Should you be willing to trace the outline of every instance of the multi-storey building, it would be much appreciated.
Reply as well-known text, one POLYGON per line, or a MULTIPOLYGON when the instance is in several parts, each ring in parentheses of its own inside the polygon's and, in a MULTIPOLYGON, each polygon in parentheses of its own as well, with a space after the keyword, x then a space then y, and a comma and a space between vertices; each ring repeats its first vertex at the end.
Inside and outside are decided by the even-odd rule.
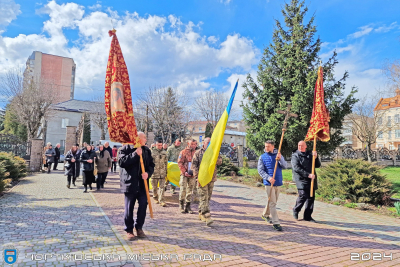
POLYGON ((377 114, 383 114, 380 116, 378 116, 378 124, 383 125, 385 130, 381 130, 377 132, 377 147, 385 147, 389 149, 400 149, 400 89, 397 89, 395 97, 387 98, 381 98, 373 111, 377 114))
POLYGON ((67 101, 74 98, 75 80, 75 73, 76 65, 73 59, 44 53, 35 50, 26 62, 26 68, 24 72, 24 77, 25 81, 29 81, 32 79, 41 85, 41 88, 51 88, 52 97, 54 97, 53 102, 56 103, 67 101))

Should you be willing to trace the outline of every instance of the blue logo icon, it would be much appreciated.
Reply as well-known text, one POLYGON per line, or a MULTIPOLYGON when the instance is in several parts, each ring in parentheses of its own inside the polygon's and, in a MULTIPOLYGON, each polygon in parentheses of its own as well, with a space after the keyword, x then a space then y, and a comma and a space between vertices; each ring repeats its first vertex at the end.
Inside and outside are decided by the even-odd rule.
POLYGON ((14 264, 17 260, 17 250, 15 249, 5 249, 4 252, 4 261, 8 264, 14 264))

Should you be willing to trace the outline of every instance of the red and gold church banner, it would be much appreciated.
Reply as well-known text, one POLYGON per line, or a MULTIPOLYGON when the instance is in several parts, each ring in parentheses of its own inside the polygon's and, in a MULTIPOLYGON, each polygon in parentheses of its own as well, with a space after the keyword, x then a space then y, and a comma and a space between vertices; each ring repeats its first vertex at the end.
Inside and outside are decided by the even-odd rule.
POLYGON ((108 61, 106 74, 105 87, 105 109, 107 117, 110 140, 114 142, 125 143, 136 143, 137 131, 133 113, 132 101, 129 77, 127 69, 116 34, 116 30, 110 30, 109 34, 112 39, 108 61))
POLYGON ((310 127, 306 136, 305 141, 309 141, 314 140, 314 136, 318 140, 325 142, 330 141, 329 119, 329 113, 326 108, 324 100, 323 77, 323 71, 322 67, 319 67, 318 72, 318 77, 315 88, 314 97, 313 109, 312 116, 310 123, 310 127))

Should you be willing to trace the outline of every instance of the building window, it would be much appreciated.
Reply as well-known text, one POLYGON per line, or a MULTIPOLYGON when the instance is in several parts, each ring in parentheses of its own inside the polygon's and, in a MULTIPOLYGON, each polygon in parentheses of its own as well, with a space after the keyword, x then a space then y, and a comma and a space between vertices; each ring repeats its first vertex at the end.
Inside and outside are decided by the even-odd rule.
POLYGON ((400 115, 398 114, 397 113, 394 117, 394 122, 397 123, 395 124, 400 123, 400 115))
POLYGON ((392 135, 391 131, 388 131, 388 139, 391 139, 392 137, 392 135))
POLYGON ((383 132, 381 131, 378 132, 378 137, 376 138, 380 139, 383 139, 383 132))
POLYGON ((60 147, 65 148, 65 140, 60 140, 60 147))
POLYGON ((387 121, 387 126, 391 126, 391 116, 388 116, 387 121))
POLYGON ((398 129, 396 130, 395 131, 395 136, 396 138, 400 138, 400 130, 398 129))
POLYGON ((202 129, 203 128, 199 127, 199 131, 202 131, 202 129))
POLYGON ((69 126, 69 119, 67 118, 63 118, 62 120, 62 124, 61 128, 66 128, 66 126, 69 126))
POLYGON ((383 144, 378 144, 378 148, 383 148, 384 147, 383 144))
POLYGON ((378 125, 382 125, 382 117, 379 117, 377 123, 378 125))
POLYGON ((392 144, 389 145, 389 150, 394 150, 394 145, 392 144))

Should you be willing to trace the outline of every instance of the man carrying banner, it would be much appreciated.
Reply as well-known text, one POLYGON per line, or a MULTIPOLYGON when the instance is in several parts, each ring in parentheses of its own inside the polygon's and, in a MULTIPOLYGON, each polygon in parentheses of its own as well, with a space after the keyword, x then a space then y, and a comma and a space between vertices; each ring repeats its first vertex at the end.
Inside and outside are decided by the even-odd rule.
POLYGON ((275 145, 274 141, 270 140, 265 142, 265 153, 260 156, 258 163, 258 173, 262 178, 266 189, 267 195, 269 200, 263 212, 262 217, 265 220, 273 224, 273 228, 278 231, 282 231, 276 209, 277 202, 279 195, 280 186, 282 186, 283 182, 282 169, 286 169, 287 164, 284 158, 281 154, 274 151, 275 145), (274 180, 273 175, 276 162, 277 160, 278 162, 274 180))
POLYGON ((158 140, 156 144, 156 148, 151 151, 153 160, 155 165, 153 175, 151 181, 153 192, 153 198, 156 204, 160 204, 163 208, 167 205, 164 201, 165 181, 167 175, 168 161, 167 156, 167 152, 163 148, 162 140, 158 140))
POLYGON ((145 221, 147 205, 148 205, 145 184, 152 175, 154 171, 154 164, 150 149, 145 146, 146 142, 146 135, 142 132, 138 132, 141 147, 137 148, 130 144, 124 145, 120 150, 118 156, 118 161, 120 168, 120 180, 121 190, 125 195, 125 212, 124 214, 125 230, 130 239, 134 238, 133 229, 136 228, 136 233, 139 238, 144 238, 146 236, 142 229, 145 221), (136 223, 134 225, 134 215, 133 213, 136 200, 138 204, 136 223), (140 158, 140 155, 142 155, 145 170, 142 174, 140 158))
MULTIPOLYGON (((185 146, 181 145, 181 141, 179 137, 178 139, 175 140, 174 144, 173 144, 167 149, 168 161, 177 163, 180 152, 185 148, 183 147, 185 146)), ((171 189, 171 194, 175 194, 176 186, 175 186, 171 184, 170 191, 171 189)), ((167 179, 166 182, 165 186, 166 188, 169 182, 167 179)))
POLYGON ((313 212, 315 196, 310 196, 310 192, 312 180, 315 180, 314 189, 315 191, 318 187, 316 178, 316 174, 312 174, 312 165, 313 155, 315 158, 315 168, 319 168, 321 164, 316 151, 306 151, 307 147, 306 143, 303 141, 298 142, 298 148, 292 155, 292 159, 291 159, 293 178, 295 180, 298 191, 298 197, 296 201, 295 207, 293 209, 293 217, 298 221, 298 214, 301 210, 304 204, 306 205, 303 217, 305 221, 316 222, 311 216, 313 212))
POLYGON ((192 196, 196 181, 193 177, 193 172, 191 168, 192 162, 193 157, 197 146, 197 141, 193 139, 188 142, 188 147, 181 151, 178 160, 178 165, 181 172, 180 181, 179 207, 181 213, 188 213, 192 214, 193 213, 190 207, 192 196))
MULTIPOLYGON (((214 184, 217 179, 216 177, 217 173, 217 165, 222 165, 222 157, 219 156, 217 161, 211 182, 202 187, 198 182, 198 193, 200 198, 199 211, 199 219, 206 223, 207 226, 213 223, 213 220, 211 219, 210 208, 209 206, 214 184)), ((207 148, 211 138, 205 138, 203 142, 203 146, 195 152, 192 163, 193 176, 197 181, 200 165, 204 154, 207 148)))

